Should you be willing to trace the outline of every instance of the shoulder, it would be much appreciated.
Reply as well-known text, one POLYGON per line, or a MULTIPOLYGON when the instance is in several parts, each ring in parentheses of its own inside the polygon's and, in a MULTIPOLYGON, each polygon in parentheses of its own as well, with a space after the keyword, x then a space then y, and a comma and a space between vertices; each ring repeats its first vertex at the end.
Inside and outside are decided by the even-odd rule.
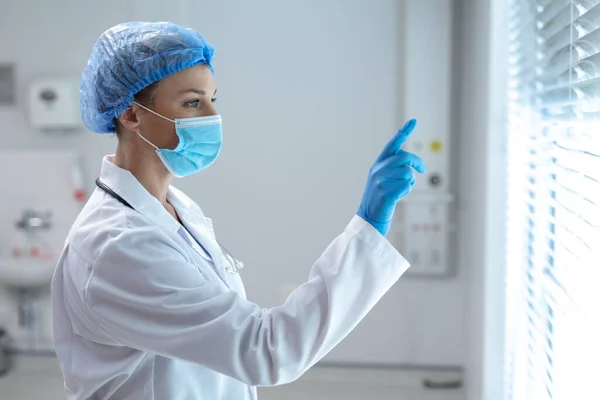
POLYGON ((185 281, 186 272, 192 271, 195 276, 197 268, 193 265, 177 243, 158 227, 154 226, 136 226, 123 230, 113 237, 106 241, 98 251, 97 255, 93 262, 92 273, 92 279, 123 281, 129 279, 133 281, 145 281, 149 283, 161 281, 172 281, 177 276, 183 276, 185 281))
POLYGON ((177 243, 169 238, 158 226, 137 226, 126 229, 109 239, 99 250, 97 256, 92 264, 88 281, 84 290, 84 301, 90 306, 109 299, 127 301, 135 301, 140 298, 160 297, 175 293, 181 290, 197 288, 205 283, 207 278, 200 269, 186 255, 177 243))
POLYGON ((151 243, 155 245, 171 247, 176 246, 176 237, 150 221, 140 213, 124 206, 116 200, 108 199, 104 196, 100 196, 95 191, 73 224, 67 237, 68 245, 79 253, 82 257, 91 262, 97 259, 101 251, 110 243, 115 246, 121 243, 138 247, 151 243))

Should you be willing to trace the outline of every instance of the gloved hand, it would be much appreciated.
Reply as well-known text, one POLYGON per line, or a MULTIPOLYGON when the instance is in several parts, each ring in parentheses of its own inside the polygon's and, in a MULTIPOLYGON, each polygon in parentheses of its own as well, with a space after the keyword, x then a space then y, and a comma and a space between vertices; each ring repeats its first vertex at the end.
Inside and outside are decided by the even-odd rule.
POLYGON ((415 183, 415 175, 412 168, 421 173, 426 172, 426 167, 422 159, 401 149, 401 145, 409 138, 416 125, 416 119, 407 122, 403 128, 395 135, 385 147, 370 170, 365 190, 357 215, 363 218, 385 236, 389 231, 397 201, 410 192, 415 183))

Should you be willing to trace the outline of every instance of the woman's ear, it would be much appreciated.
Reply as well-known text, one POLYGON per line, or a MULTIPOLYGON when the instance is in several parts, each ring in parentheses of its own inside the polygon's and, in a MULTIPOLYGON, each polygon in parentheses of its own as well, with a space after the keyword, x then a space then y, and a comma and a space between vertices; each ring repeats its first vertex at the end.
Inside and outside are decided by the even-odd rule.
POLYGON ((138 118, 139 107, 132 105, 125 110, 119 117, 119 121, 124 128, 128 130, 136 133, 139 129, 140 122, 138 118))

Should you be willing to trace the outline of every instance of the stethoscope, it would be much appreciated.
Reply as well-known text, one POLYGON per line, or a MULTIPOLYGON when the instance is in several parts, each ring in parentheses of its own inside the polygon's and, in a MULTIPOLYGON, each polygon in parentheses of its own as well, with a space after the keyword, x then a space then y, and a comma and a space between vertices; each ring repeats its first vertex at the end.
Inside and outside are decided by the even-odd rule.
MULTIPOLYGON (((223 246, 217 241, 218 244, 224 256, 227 260, 229 265, 225 267, 226 272, 233 274, 237 274, 245 266, 242 262, 233 257, 231 253, 223 246)), ((135 210, 134 207, 100 180, 98 177, 95 182, 98 188, 102 190, 109 195, 130 209, 135 210)))

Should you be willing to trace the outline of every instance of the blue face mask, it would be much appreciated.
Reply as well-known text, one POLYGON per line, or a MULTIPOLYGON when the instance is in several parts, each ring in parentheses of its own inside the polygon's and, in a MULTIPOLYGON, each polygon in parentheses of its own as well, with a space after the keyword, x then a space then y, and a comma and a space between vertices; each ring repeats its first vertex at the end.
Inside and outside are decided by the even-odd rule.
POLYGON ((173 150, 159 148, 142 136, 140 132, 136 132, 142 139, 155 148, 158 156, 170 173, 176 177, 184 177, 198 172, 206 168, 214 162, 219 155, 222 145, 222 120, 220 115, 192 118, 183 118, 172 120, 161 115, 135 102, 135 104, 156 115, 175 124, 176 133, 179 139, 179 145, 173 150))

